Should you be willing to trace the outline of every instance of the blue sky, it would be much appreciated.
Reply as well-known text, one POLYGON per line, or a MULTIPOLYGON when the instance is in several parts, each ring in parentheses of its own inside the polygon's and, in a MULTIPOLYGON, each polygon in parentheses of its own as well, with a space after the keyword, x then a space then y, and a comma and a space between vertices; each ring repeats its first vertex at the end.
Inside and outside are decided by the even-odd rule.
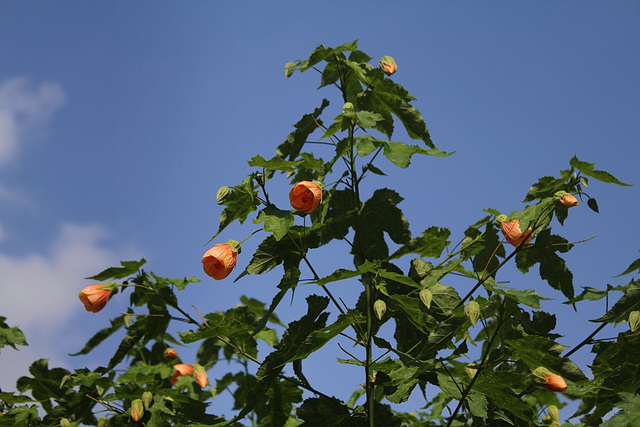
MULTIPOLYGON (((409 169, 396 171, 388 164, 380 164, 389 176, 371 183, 397 188, 406 199, 401 205, 416 235, 432 225, 451 228, 453 241, 489 207, 508 213, 522 208, 520 201, 539 176, 558 174, 574 155, 636 186, 626 188, 592 182, 588 192, 599 201, 601 214, 592 213, 585 204, 573 209, 561 234, 574 241, 598 235, 566 256, 576 287, 626 283, 630 278, 612 279, 638 257, 639 168, 640 68, 640 5, 636 2, 437 2, 431 1, 223 2, 125 1, 105 2, 0 2, 0 314, 24 330, 31 345, 17 352, 7 348, 0 356, 0 388, 10 389, 32 359, 49 356, 52 365, 102 364, 99 355, 73 360, 65 355, 78 350, 95 330, 108 324, 108 318, 126 307, 125 298, 115 299, 99 314, 86 313, 77 298, 77 291, 91 282, 82 279, 124 259, 147 258, 147 268, 168 277, 196 276, 204 280, 186 292, 185 306, 196 302, 203 313, 233 307, 243 293, 268 301, 275 294, 279 271, 265 278, 247 277, 236 283, 208 281, 200 268, 204 245, 217 229, 220 209, 214 198, 219 186, 238 184, 251 170, 245 162, 256 153, 268 159, 302 114, 312 111, 325 96, 333 100, 327 120, 342 106, 330 90, 317 91, 318 76, 310 72, 284 79, 284 63, 305 57, 319 44, 334 46, 356 39, 375 62, 383 55, 393 55, 400 68, 394 78, 415 96, 437 147, 457 154, 447 158, 415 158, 409 169)), ((535 273, 524 276, 508 270, 503 279, 517 287, 538 289, 543 295, 557 299, 549 308, 563 310, 559 328, 567 345, 579 343, 593 328, 583 320, 600 316, 604 306, 575 315, 535 273)), ((326 274, 338 266, 348 266, 349 258, 326 252, 317 255, 326 274)), ((255 228, 250 224, 246 227, 230 227, 219 238, 241 240, 255 228)), ((260 238, 252 238, 244 247, 238 266, 242 269, 260 238)), ((285 320, 294 319, 308 286, 282 315, 285 320)), ((281 207, 286 207, 288 184, 282 179, 281 207)), ((319 370, 334 369, 334 363, 308 362, 319 370)), ((344 388, 350 392, 360 380, 358 371, 344 388)), ((332 348, 326 358, 343 357, 332 348)))

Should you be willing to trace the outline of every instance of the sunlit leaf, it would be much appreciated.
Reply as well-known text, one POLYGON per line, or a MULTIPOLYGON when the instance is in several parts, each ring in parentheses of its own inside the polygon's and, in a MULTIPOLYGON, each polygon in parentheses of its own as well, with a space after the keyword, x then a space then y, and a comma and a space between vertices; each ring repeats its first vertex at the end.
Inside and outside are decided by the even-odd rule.
POLYGON ((583 174, 588 176, 599 180, 606 183, 612 183, 623 186, 630 186, 633 184, 628 184, 620 181, 608 172, 594 169, 595 164, 581 161, 575 156, 570 160, 570 165, 581 172, 583 174))

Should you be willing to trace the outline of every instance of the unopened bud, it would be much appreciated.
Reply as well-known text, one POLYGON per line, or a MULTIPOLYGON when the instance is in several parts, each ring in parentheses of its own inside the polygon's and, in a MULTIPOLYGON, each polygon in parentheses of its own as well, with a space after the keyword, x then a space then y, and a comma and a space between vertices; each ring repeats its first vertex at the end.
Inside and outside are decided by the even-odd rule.
POLYGON ((219 202, 225 199, 230 192, 230 190, 228 186, 222 186, 218 191, 216 196, 216 200, 219 202))
POLYGON ((422 289, 419 294, 419 296, 424 305, 429 309, 430 309, 431 304, 433 297, 433 296, 432 292, 428 289, 422 289))
POLYGON ((131 406, 131 415, 133 419, 137 422, 142 417, 144 413, 144 409, 142 400, 140 399, 136 399, 132 401, 131 406))
POLYGON ((177 351, 173 348, 166 348, 164 351, 164 356, 167 360, 171 360, 175 359, 178 355, 177 351))
POLYGON ((474 300, 470 301, 465 305, 464 312, 466 316, 469 320, 472 326, 475 326, 476 323, 479 318, 480 314, 480 307, 478 303, 474 300))
POLYGON ((385 302, 382 300, 376 300, 374 303, 374 310, 376 317, 380 320, 381 320, 386 311, 387 307, 385 302))
POLYGON ((384 56, 380 59, 379 63, 384 72, 387 76, 389 76, 395 73, 397 69, 397 66, 395 61, 393 57, 389 56, 384 56))
POLYGON ((217 390, 215 388, 211 387, 210 390, 210 394, 211 392, 212 399, 215 399, 217 395, 217 390))
POLYGON ((295 63, 293 62, 287 62, 285 65, 285 77, 288 78, 294 73, 295 69, 295 63))
POLYGON ((142 395, 141 397, 145 410, 148 410, 153 400, 153 395, 151 392, 147 391, 145 391, 142 395))
POLYGON ((640 327, 640 311, 632 311, 629 315, 628 322, 629 320, 630 329, 633 333, 634 332, 640 327))
POLYGON ((343 106, 342 111, 344 113, 347 111, 354 111, 355 109, 354 104, 350 102, 346 102, 343 106))
POLYGON ((71 425, 70 421, 66 418, 61 418, 60 423, 60 427, 71 427, 71 425))
POLYGON ((549 417, 550 417, 551 421, 551 423, 558 422, 560 421, 559 408, 555 405, 550 405, 547 409, 549 417))

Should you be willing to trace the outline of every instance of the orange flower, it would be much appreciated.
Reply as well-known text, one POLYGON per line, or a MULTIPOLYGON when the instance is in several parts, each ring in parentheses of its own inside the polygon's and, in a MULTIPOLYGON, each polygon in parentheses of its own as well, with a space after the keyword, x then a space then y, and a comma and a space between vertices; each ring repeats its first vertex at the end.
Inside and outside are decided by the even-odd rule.
POLYGON ((566 193, 557 200, 559 203, 568 208, 579 205, 579 204, 575 196, 571 195, 573 194, 566 193))
POLYGON ((87 311, 96 313, 103 309, 106 305, 115 287, 109 289, 110 285, 99 284, 95 284, 83 288, 79 293, 79 298, 84 305, 87 311))
POLYGON ((227 277, 235 267, 238 253, 231 244, 219 244, 208 250, 204 255, 202 259, 203 267, 205 273, 216 280, 220 280, 227 277))
POLYGON ((560 375, 554 374, 549 371, 543 367, 539 367, 534 369, 532 373, 534 380, 538 383, 542 385, 549 390, 555 392, 562 392, 567 389, 567 385, 564 379, 560 375))
POLYGON ((322 190, 316 183, 308 181, 301 181, 292 187, 289 193, 289 197, 291 205, 294 209, 306 213, 310 213, 314 211, 322 201, 322 190))
POLYGON ((174 365, 174 367, 176 369, 176 373, 170 378, 170 380, 173 386, 175 386, 179 377, 187 375, 191 375, 193 372, 194 368, 192 365, 188 364, 178 364, 174 365))
POLYGON ((530 227, 523 233, 521 230, 518 218, 508 222, 502 222, 502 231, 506 238, 512 245, 517 247, 526 239, 526 243, 531 242, 531 233, 532 231, 530 227))
POLYGON ((173 360, 174 359, 178 356, 177 351, 173 348, 166 348, 164 351, 164 357, 169 360, 173 360))
POLYGON ((208 378, 203 366, 196 364, 194 367, 194 376, 196 381, 201 388, 203 388, 207 385, 208 381, 208 378))
POLYGON ((565 381, 561 376, 552 373, 544 374, 547 380, 547 382, 543 384, 548 390, 556 392, 562 392, 567 389, 567 385, 565 381))
POLYGON ((397 66, 394 59, 390 56, 384 56, 380 59, 379 63, 383 70, 386 75, 389 76, 395 73, 397 69, 397 66))

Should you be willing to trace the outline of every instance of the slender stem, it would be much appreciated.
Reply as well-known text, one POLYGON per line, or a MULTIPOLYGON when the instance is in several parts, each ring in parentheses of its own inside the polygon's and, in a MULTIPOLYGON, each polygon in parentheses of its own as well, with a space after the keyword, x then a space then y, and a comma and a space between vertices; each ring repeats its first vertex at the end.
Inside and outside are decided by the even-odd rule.
POLYGON ((608 323, 602 323, 586 338, 580 343, 564 355, 563 357, 568 357, 587 344, 594 338, 596 334, 600 332, 607 324, 608 323))

